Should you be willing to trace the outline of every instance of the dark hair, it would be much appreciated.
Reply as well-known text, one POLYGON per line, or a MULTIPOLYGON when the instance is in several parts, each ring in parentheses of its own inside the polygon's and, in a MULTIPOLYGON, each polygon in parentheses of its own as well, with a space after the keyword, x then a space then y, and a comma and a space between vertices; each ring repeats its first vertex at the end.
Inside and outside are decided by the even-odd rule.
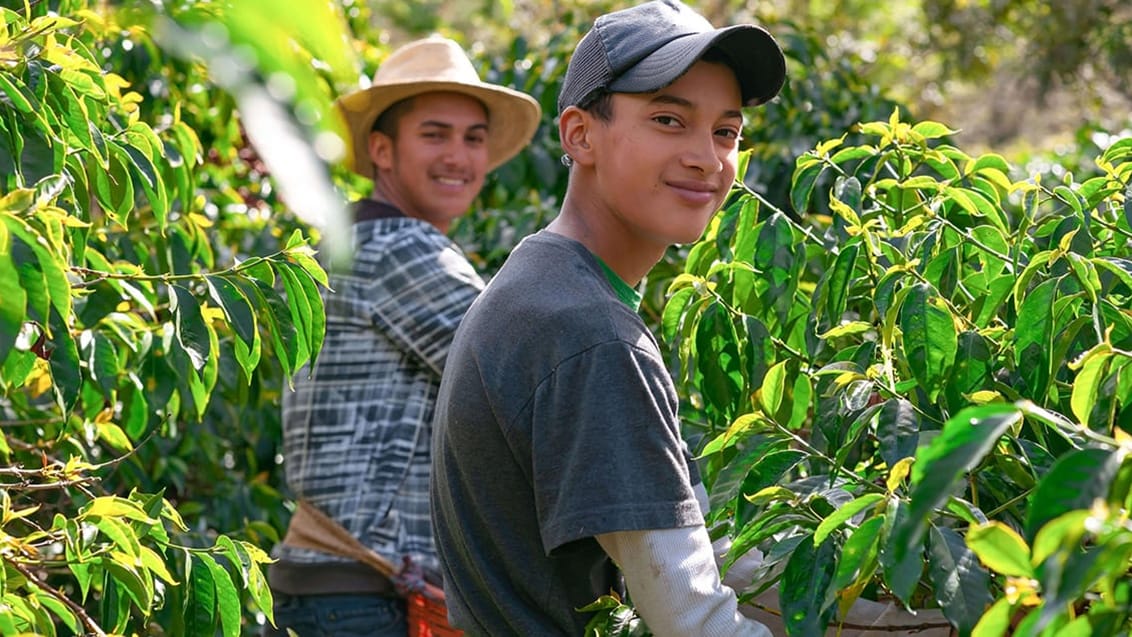
POLYGON ((415 96, 403 99, 396 102, 384 110, 375 120, 371 128, 371 132, 381 132, 392 139, 396 139, 397 130, 401 118, 411 110, 414 102, 415 96))
POLYGON ((599 120, 605 122, 611 121, 613 114, 613 93, 606 88, 602 88, 597 90, 578 105, 579 108, 589 113, 599 120))

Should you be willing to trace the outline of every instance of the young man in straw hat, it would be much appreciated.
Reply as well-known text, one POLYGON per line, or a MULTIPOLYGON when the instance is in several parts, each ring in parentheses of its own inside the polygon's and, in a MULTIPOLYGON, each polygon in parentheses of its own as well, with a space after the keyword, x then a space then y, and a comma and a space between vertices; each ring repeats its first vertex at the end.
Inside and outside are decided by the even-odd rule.
POLYGON ((559 133, 571 175, 560 215, 544 230, 523 240, 466 315, 451 347, 434 420, 433 514, 451 621, 470 635, 581 635, 589 616, 576 610, 613 590, 624 593, 617 565, 633 603, 656 636, 770 636, 769 629, 739 613, 735 591, 721 583, 698 496, 707 497, 680 433, 676 390, 653 337, 639 316, 636 286, 672 244, 695 242, 722 203, 735 179, 743 107, 760 105, 775 96, 785 80, 785 59, 775 40, 762 28, 748 24, 717 29, 677 0, 651 2, 601 16, 574 50, 559 97, 559 133))
POLYGON ((398 594, 406 581, 395 582, 349 556, 357 553, 331 540, 340 531, 394 565, 406 579, 412 575, 440 583, 429 515, 431 419, 440 376, 455 328, 484 284, 457 246, 444 235, 453 220, 467 212, 487 173, 512 157, 528 143, 538 125, 541 110, 533 98, 504 87, 483 83, 463 50, 452 40, 435 37, 410 43, 393 52, 380 67, 370 88, 343 96, 336 102, 350 132, 352 170, 374 181, 373 197, 352 205, 354 256, 350 272, 331 272, 325 343, 314 369, 296 376, 294 392, 285 392, 283 414, 285 467, 288 485, 301 503, 269 572, 277 629, 266 634, 285 634, 288 627, 302 636, 406 635, 405 603, 398 594))

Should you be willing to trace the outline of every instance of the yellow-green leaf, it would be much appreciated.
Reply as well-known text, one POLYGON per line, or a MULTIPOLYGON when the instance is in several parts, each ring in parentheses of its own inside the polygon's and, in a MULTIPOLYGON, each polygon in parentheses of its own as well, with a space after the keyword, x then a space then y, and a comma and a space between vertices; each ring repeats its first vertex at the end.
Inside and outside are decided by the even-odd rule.
POLYGON ((1029 578, 1034 576, 1030 558, 1030 550, 1024 539, 1013 529, 998 521, 993 521, 973 528, 967 534, 967 544, 989 568, 1003 575, 1029 578))

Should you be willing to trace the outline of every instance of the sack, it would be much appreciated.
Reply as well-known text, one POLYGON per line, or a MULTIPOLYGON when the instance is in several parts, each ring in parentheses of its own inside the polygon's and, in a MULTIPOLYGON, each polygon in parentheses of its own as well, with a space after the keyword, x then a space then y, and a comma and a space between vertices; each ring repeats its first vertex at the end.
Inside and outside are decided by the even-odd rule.
POLYGON ((290 523, 284 542, 290 546, 312 549, 356 560, 373 568, 379 573, 393 582, 396 588, 406 600, 409 637, 460 637, 463 632, 448 625, 444 591, 424 580, 422 574, 407 559, 400 570, 382 556, 363 544, 343 527, 316 507, 301 499, 290 523))

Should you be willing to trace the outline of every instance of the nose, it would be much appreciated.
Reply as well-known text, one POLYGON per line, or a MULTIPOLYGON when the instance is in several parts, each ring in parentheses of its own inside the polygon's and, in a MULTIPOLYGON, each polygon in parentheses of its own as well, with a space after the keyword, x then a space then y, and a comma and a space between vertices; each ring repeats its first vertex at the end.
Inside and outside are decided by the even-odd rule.
POLYGON ((707 134, 698 133, 689 141, 682 159, 686 166, 697 169, 704 174, 714 174, 722 171, 725 152, 716 143, 714 131, 708 131, 707 134))
POLYGON ((459 165, 466 161, 467 157, 467 151, 463 144, 458 142, 453 142, 448 145, 442 156, 443 161, 448 165, 452 166, 459 165))

